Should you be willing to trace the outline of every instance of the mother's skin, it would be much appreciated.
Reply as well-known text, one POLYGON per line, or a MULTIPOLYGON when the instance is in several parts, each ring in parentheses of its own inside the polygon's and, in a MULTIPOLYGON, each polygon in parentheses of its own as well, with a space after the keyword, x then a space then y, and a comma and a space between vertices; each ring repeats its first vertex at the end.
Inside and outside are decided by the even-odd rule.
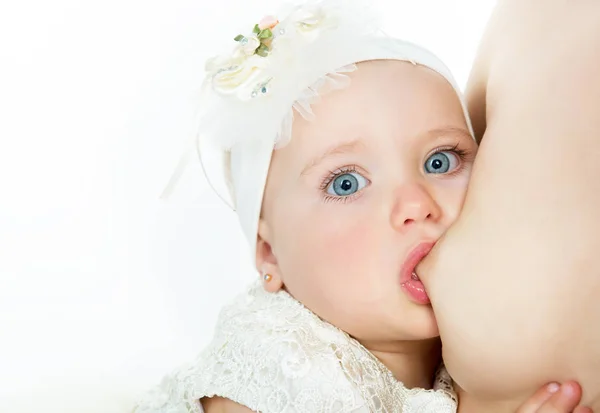
POLYGON ((432 300, 444 345, 444 357, 448 368, 462 389, 461 410, 488 412, 512 412, 542 384, 550 380, 579 380, 584 390, 583 402, 600 412, 600 199, 600 0, 500 0, 490 20, 474 65, 467 92, 477 136, 483 138, 467 198, 460 218, 418 269, 432 300))

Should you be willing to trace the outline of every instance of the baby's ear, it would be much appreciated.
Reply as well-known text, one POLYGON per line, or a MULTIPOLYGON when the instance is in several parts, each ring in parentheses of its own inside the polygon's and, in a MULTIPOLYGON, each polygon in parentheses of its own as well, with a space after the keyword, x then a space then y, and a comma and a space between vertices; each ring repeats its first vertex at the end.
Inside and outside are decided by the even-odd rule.
POLYGON ((276 292, 282 289, 284 284, 282 279, 280 270, 278 265, 277 258, 274 253, 272 245, 270 242, 269 229, 268 225, 263 218, 260 218, 258 228, 256 250, 256 267, 261 276, 261 277, 265 290, 269 292, 276 292))

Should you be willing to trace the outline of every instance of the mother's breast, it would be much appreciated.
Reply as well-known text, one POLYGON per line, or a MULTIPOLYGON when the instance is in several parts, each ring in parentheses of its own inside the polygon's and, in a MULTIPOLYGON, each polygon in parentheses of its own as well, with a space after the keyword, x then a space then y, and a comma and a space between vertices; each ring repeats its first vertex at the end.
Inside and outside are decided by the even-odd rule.
POLYGON ((526 397, 545 381, 577 378, 590 387, 599 388, 600 380, 592 376, 600 367, 600 270, 596 264, 600 249, 600 2, 584 1, 504 1, 496 11, 490 33, 495 49, 488 56, 487 82, 487 128, 474 169, 470 189, 460 219, 419 269, 432 299, 444 345, 444 354, 449 371, 467 392, 498 400, 511 395, 526 397))

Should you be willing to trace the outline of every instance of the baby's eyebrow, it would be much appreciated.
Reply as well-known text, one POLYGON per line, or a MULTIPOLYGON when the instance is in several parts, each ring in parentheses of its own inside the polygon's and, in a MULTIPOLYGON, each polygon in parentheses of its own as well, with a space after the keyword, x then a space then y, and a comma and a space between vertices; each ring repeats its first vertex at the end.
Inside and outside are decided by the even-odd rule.
POLYGON ((355 153, 360 149, 364 147, 364 143, 360 139, 356 139, 351 141, 341 143, 331 147, 321 154, 317 156, 307 163, 304 169, 302 170, 301 175, 306 175, 309 171, 317 166, 327 158, 331 156, 350 153, 355 153))
POLYGON ((437 138, 449 135, 461 135, 465 136, 470 137, 470 134, 468 130, 462 127, 450 126, 446 126, 448 127, 443 127, 432 129, 428 131, 424 134, 424 137, 431 138, 437 138))

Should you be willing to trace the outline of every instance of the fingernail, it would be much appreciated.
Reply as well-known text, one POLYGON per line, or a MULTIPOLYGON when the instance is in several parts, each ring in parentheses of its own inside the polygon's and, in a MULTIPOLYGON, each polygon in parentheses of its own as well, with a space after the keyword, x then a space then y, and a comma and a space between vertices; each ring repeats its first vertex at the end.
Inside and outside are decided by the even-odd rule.
POLYGON ((560 385, 557 383, 550 383, 547 387, 548 392, 551 393, 556 393, 560 389, 560 385))
POLYGON ((561 386, 561 389, 562 393, 568 396, 573 396, 576 392, 577 394, 577 389, 576 385, 570 382, 568 382, 561 386))

